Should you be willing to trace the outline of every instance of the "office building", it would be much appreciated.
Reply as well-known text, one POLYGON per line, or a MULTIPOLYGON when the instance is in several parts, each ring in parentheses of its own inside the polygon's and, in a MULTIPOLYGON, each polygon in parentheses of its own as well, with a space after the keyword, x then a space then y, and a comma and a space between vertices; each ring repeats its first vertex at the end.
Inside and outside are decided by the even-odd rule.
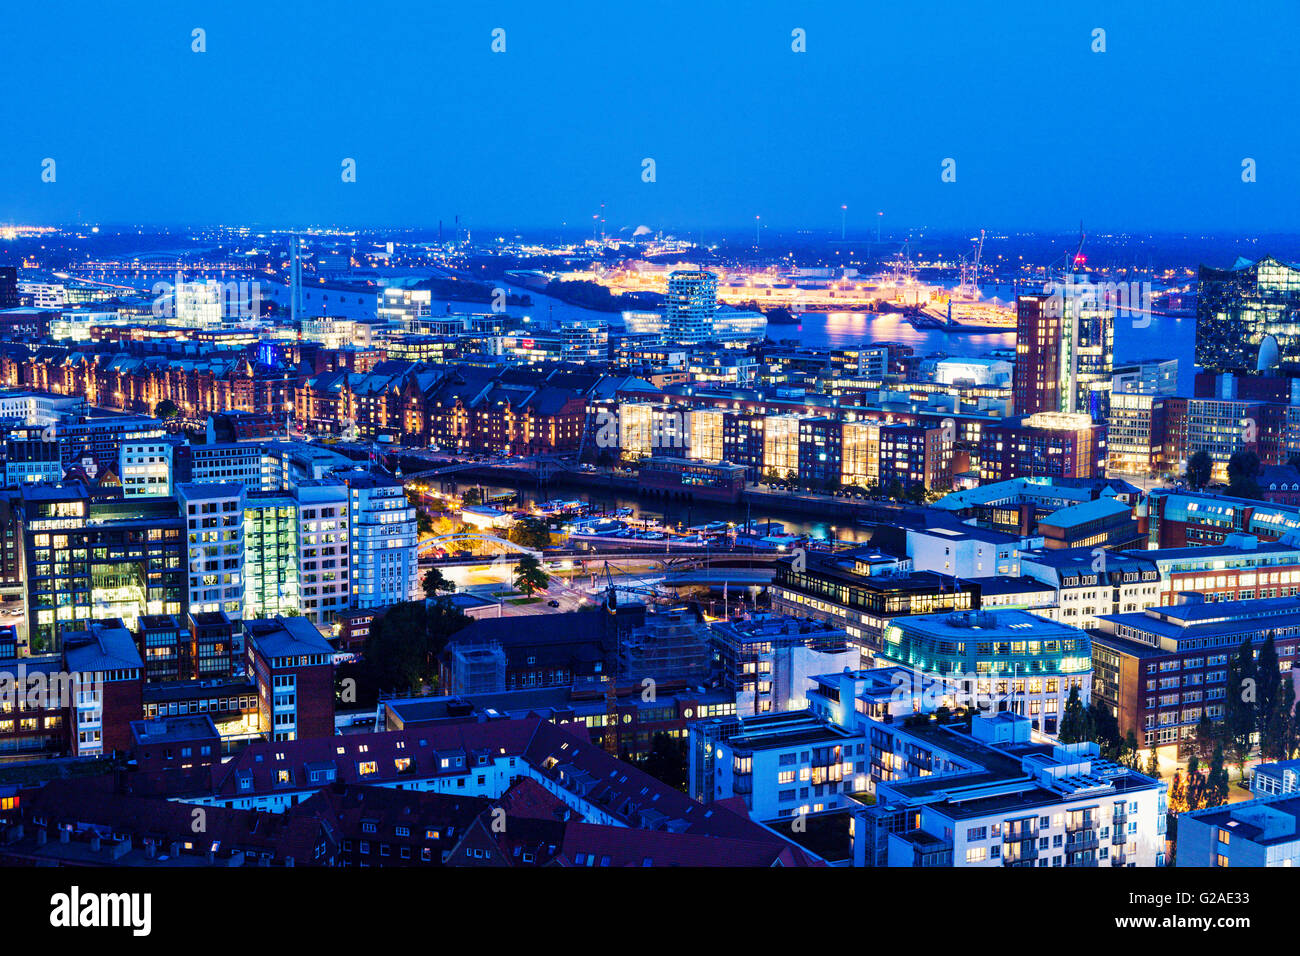
POLYGON ((1300 632, 1300 601, 1295 597, 1209 602, 1200 593, 1185 593, 1174 606, 1151 606, 1142 611, 1098 616, 1092 639, 1094 696, 1115 712, 1121 736, 1133 731, 1141 747, 1185 747, 1194 740, 1196 727, 1204 713, 1214 724, 1222 721, 1228 687, 1228 661, 1247 639, 1258 648, 1272 635, 1282 671, 1288 673, 1296 660, 1297 636, 1300 632))
POLYGON ((26 618, 33 653, 57 650, 60 631, 85 628, 90 621, 118 618, 131 630, 142 615, 183 614, 188 610, 186 523, 177 515, 175 498, 94 499, 83 481, 24 486, 19 500, 27 573, 26 618))
POLYGON ((1089 636, 1083 630, 1020 610, 1001 609, 918 615, 895 618, 885 629, 881 649, 874 657, 878 665, 899 664, 960 687, 967 699, 987 705, 990 701, 1028 718, 1033 729, 1055 736, 1072 689, 1077 689, 1086 707, 1091 691, 1092 656, 1089 636))
POLYGON ((245 599, 244 563, 245 551, 244 521, 245 485, 241 482, 179 483, 176 489, 182 515, 186 521, 188 545, 187 569, 190 613, 223 612, 232 620, 242 619, 245 599))
POLYGON ((1250 372, 1300 358, 1300 268, 1268 256, 1253 262, 1240 257, 1229 270, 1201 266, 1198 274, 1195 359, 1197 365, 1212 371, 1250 372))
POLYGON ((1112 304, 1086 291, 1091 288, 1085 277, 1078 282, 1072 277, 1054 292, 1018 295, 1016 304, 1017 318, 1016 360, 1013 389, 1016 415, 1032 415, 1043 411, 1082 414, 1097 422, 1106 420, 1107 401, 1112 382, 1112 362, 1115 312, 1112 304))
POLYGON ((173 464, 173 446, 170 442, 159 440, 123 442, 119 452, 118 471, 124 497, 147 496, 170 496, 173 492, 172 470, 173 464))

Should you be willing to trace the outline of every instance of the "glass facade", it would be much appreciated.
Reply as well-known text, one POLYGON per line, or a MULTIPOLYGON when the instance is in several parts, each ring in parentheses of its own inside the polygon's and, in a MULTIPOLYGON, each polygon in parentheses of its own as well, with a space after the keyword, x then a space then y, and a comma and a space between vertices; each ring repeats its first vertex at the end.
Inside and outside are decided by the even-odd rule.
POLYGON ((1198 278, 1197 318, 1195 356, 1196 364, 1213 371, 1253 371, 1258 367, 1260 347, 1268 335, 1277 342, 1279 357, 1284 360, 1300 359, 1300 269, 1265 256, 1255 263, 1240 259, 1232 269, 1220 270, 1202 266, 1198 278))

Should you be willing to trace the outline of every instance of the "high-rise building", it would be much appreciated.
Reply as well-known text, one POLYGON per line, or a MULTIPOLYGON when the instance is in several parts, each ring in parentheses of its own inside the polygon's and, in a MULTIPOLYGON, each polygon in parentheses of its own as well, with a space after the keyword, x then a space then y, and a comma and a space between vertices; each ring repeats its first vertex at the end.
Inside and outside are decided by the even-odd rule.
POLYGON ((302 615, 314 624, 332 623, 335 615, 349 607, 350 589, 349 519, 348 488, 339 482, 324 480, 302 480, 295 491, 299 506, 299 572, 300 608, 302 615))
POLYGON ((192 614, 222 611, 233 621, 242 618, 245 592, 244 569, 245 534, 244 523, 245 487, 242 482, 213 482, 209 483, 183 483, 176 486, 181 512, 187 524, 189 609, 192 614))
POLYGON ((345 473, 344 481, 348 488, 349 550, 352 606, 364 608, 386 605, 413 599, 419 594, 418 544, 416 511, 407 499, 401 482, 378 474, 354 471, 345 473))
POLYGON ((271 618, 279 615, 299 612, 300 590, 299 560, 300 554, 299 529, 299 503, 291 493, 249 492, 246 499, 244 514, 245 568, 245 618, 271 618))
POLYGON ((1017 351, 1013 385, 1015 410, 1020 416, 1040 412, 1076 412, 1090 415, 1096 421, 1104 420, 1108 411, 1108 397, 1112 381, 1112 360, 1115 310, 1105 297, 1083 291, 1092 288, 1085 282, 1071 280, 1052 292, 1025 294, 1017 296, 1017 351))
POLYGON ((1279 361, 1300 359, 1300 267, 1266 256, 1254 262, 1239 258, 1232 268, 1223 270, 1200 266, 1198 281, 1195 363, 1210 371, 1251 371, 1276 365, 1279 361))
POLYGON ((670 273, 664 302, 665 334, 669 341, 684 343, 697 343, 709 339, 713 329, 714 314, 717 308, 717 275, 703 270, 696 271, 678 270, 670 273))

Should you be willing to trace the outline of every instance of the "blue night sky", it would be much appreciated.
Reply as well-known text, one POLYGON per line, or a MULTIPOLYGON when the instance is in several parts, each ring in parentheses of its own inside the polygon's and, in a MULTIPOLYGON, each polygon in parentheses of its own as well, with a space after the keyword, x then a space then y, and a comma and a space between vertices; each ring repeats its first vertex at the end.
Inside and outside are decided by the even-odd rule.
POLYGON ((889 227, 1065 229, 1087 219, 1090 229, 1292 231, 1298 222, 1300 131, 1291 107, 1300 4, 1244 2, 818 2, 466 3, 320 2, 41 2, 7 3, 0 43, 0 222, 225 223, 435 226, 458 213, 474 227, 583 226, 604 201, 609 229, 641 223, 670 230, 752 226, 756 213, 773 228, 839 229, 840 203, 848 203, 849 230, 873 228, 877 209, 889 227), (192 28, 206 28, 208 53, 190 52, 192 28), (1258 161, 1258 183, 1241 182, 1242 158, 1258 161), (340 182, 342 158, 357 160, 357 183, 340 182), (791 29, 807 30, 807 53, 791 53, 791 29), (944 157, 957 159, 957 183, 939 180, 944 157), (494 27, 507 30, 507 53, 489 50, 494 27), (656 159, 657 183, 641 182, 642 158, 656 159), (44 157, 57 161, 57 183, 39 179, 44 157), (1094 27, 1106 29, 1106 53, 1090 51, 1094 27))

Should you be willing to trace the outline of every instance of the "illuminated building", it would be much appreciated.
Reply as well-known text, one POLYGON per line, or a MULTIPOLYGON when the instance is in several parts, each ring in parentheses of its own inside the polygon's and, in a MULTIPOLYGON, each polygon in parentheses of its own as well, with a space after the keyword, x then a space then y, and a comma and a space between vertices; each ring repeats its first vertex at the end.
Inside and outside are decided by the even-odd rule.
POLYGON ((870 741, 866 760, 854 763, 852 806, 853 865, 871 867, 1147 867, 1164 865, 1168 785, 1103 758, 1096 742, 1061 744, 1035 735, 1030 718, 1009 711, 1007 697, 965 721, 950 721, 941 709, 959 706, 963 700, 910 667, 893 667, 820 676, 809 694, 812 712, 854 730, 870 741))
POLYGON ((177 515, 175 498, 141 498, 93 501, 85 483, 74 481, 23 487, 19 506, 24 529, 27 576, 26 618, 34 652, 57 648, 60 630, 84 628, 88 621, 119 617, 132 630, 141 614, 183 614, 187 611, 184 523, 177 515))
POLYGON ((689 443, 688 454, 691 459, 718 464, 726 459, 724 438, 725 428, 725 413, 720 411, 699 409, 688 412, 689 433, 689 443))
POLYGON ((654 456, 642 460, 638 472, 638 492, 699 501, 738 502, 746 484, 745 468, 725 462, 716 464, 673 457, 654 456))
POLYGON ((59 481, 64 474, 58 441, 52 440, 44 427, 32 426, 11 429, 5 437, 5 454, 4 477, 6 487, 11 488, 27 483, 59 481))
POLYGON ((794 415, 770 415, 765 418, 763 433, 763 474, 774 474, 784 481, 789 475, 799 474, 800 458, 800 418, 794 415))
POLYGON ((385 606, 421 597, 416 510, 407 499, 402 483, 386 476, 353 470, 342 475, 348 494, 349 559, 351 578, 351 606, 357 608, 385 606))
POLYGON ((1104 473, 1107 449, 1105 425, 1095 423, 1085 414, 1057 412, 1040 412, 1036 414, 985 424, 979 442, 980 476, 982 481, 996 482, 1025 477, 1076 478, 1101 477, 1104 473))
POLYGON ((813 675, 856 669, 861 663, 859 650, 849 645, 844 630, 826 622, 777 614, 761 614, 750 620, 728 620, 710 623, 710 638, 714 657, 722 672, 723 686, 735 695, 736 714, 745 715, 804 709, 807 705, 806 688, 813 675))
POLYGON ((841 434, 841 423, 836 419, 824 416, 801 418, 798 422, 798 465, 797 470, 800 480, 821 482, 829 486, 835 486, 840 479, 842 457, 841 434))
POLYGON ((300 610, 305 619, 315 624, 329 624, 335 615, 349 607, 350 586, 349 535, 349 510, 347 488, 338 482, 327 480, 302 480, 295 491, 299 505, 299 566, 300 610))
POLYGON ((895 480, 906 489, 914 485, 920 485, 928 491, 950 491, 952 486, 952 461, 953 441, 944 427, 929 427, 899 423, 880 427, 878 431, 879 451, 878 473, 881 487, 887 490, 895 480))
POLYGON ((63 660, 69 674, 79 676, 79 685, 69 701, 71 755, 76 757, 91 756, 107 756, 128 750, 131 744, 129 722, 141 715, 144 667, 131 633, 116 619, 89 621, 85 628, 63 631, 63 660))
POLYGON ((880 478, 880 424, 873 422, 856 421, 843 423, 841 443, 841 468, 840 483, 845 486, 868 488, 878 483, 880 478))
POLYGON ((247 674, 257 685, 260 724, 271 741, 288 741, 304 738, 331 738, 335 733, 334 716, 333 649, 311 622, 300 616, 245 621, 247 674))
POLYGON ((182 514, 187 522, 188 555, 189 611, 194 614, 221 611, 233 620, 239 620, 243 615, 245 590, 244 569, 244 520, 245 486, 240 482, 213 482, 209 483, 180 483, 176 488, 182 514))
POLYGON ((136 636, 138 645, 143 655, 144 675, 147 682, 186 680, 193 679, 194 673, 191 657, 190 634, 174 614, 159 615, 142 615, 137 622, 136 636))
POLYGON ((560 360, 568 362, 603 362, 608 359, 609 345, 609 324, 603 320, 579 319, 559 322, 559 331, 561 342, 560 360))
POLYGON ((1116 713, 1121 737, 1132 730, 1142 748, 1179 745, 1180 752, 1195 739, 1196 727, 1204 713, 1216 726, 1223 721, 1226 694, 1233 691, 1229 684, 1229 661, 1247 640, 1257 650, 1272 637, 1284 678, 1297 661, 1297 637, 1300 633, 1300 603, 1294 596, 1245 600, 1208 601, 1199 593, 1184 593, 1175 605, 1153 606, 1139 611, 1099 616, 1093 633, 1094 695, 1116 713))
POLYGON ((124 497, 147 496, 170 496, 172 492, 173 445, 168 441, 127 441, 121 445, 118 462, 118 471, 124 497))
POLYGON ((652 405, 640 403, 622 403, 618 409, 618 439, 622 457, 626 461, 634 461, 651 456, 656 448, 654 429, 655 409, 652 405))
POLYGON ((1091 695, 1092 654, 1089 634, 1077 627, 1018 610, 1001 608, 994 610, 905 616, 892 619, 884 631, 881 650, 875 655, 877 664, 900 664, 958 687, 970 698, 986 701, 998 698, 1006 699, 1006 710, 1029 718, 1033 728, 1054 736, 1072 689, 1077 689, 1085 708, 1091 695))
POLYGON ((246 495, 244 515, 245 577, 245 617, 274 617, 281 614, 298 612, 300 597, 299 564, 299 505, 293 494, 252 491, 246 495))
POLYGON ((1146 477, 1154 475, 1167 466, 1164 459, 1165 431, 1165 400, 1161 396, 1145 393, 1111 391, 1107 438, 1108 450, 1107 473, 1132 475, 1146 477))
MULTIPOLYGON (((1016 414, 1027 415, 1042 412, 1065 412, 1086 414, 1096 421, 1105 420, 1108 394, 1111 386, 1115 311, 1107 302, 1075 292, 1072 283, 1067 283, 1062 291, 1054 293, 1021 294, 1017 298, 1017 338, 1013 388, 1016 414)), ((1087 288, 1086 281, 1079 288, 1087 288)))
POLYGON ((1295 361, 1300 355, 1300 268, 1267 256, 1253 262, 1239 258, 1231 269, 1222 270, 1201 266, 1198 274, 1195 363, 1211 371, 1254 371, 1261 367, 1261 349, 1267 338, 1275 348, 1271 364, 1278 360, 1295 361))
MULTIPOLYGON (((1249 868, 1300 866, 1300 798, 1293 793, 1269 796, 1223 806, 1202 809, 1178 814, 1178 850, 1174 866, 1183 867, 1249 868)), ((1262 768, 1256 768, 1256 778, 1262 768)))
POLYGON ((696 271, 678 270, 669 275, 664 303, 665 335, 669 341, 690 344, 706 341, 712 336, 714 315, 717 309, 717 275, 703 270, 696 271))
POLYGON ((864 736, 801 710, 698 721, 690 727, 689 766, 689 793, 703 805, 734 798, 741 800, 754 820, 773 821, 806 813, 816 813, 852 805, 849 795, 856 768, 865 758, 864 736))
POLYGON ((1177 392, 1179 364, 1178 359, 1149 359, 1114 366, 1112 378, 1111 396, 1122 393, 1136 393, 1152 395, 1173 395, 1177 392))
POLYGON ((1087 629, 1094 628, 1101 615, 1141 610, 1161 602, 1160 570, 1149 555, 1159 552, 1103 550, 1095 546, 1061 549, 1025 549, 1019 556, 1020 572, 1055 589, 1055 604, 1042 615, 1072 626, 1087 629))
POLYGON ((916 570, 934 572, 943 576, 964 580, 996 576, 1019 574, 1019 556, 1022 549, 1043 546, 1042 535, 1025 535, 966 524, 941 514, 936 515, 923 526, 905 528, 906 550, 916 570))
POLYGON ((778 562, 771 590, 773 612, 830 622, 845 631, 866 662, 881 649, 884 630, 893 621, 903 616, 970 609, 979 606, 977 582, 958 580, 928 571, 912 571, 912 561, 863 548, 839 553, 809 551, 778 562))

